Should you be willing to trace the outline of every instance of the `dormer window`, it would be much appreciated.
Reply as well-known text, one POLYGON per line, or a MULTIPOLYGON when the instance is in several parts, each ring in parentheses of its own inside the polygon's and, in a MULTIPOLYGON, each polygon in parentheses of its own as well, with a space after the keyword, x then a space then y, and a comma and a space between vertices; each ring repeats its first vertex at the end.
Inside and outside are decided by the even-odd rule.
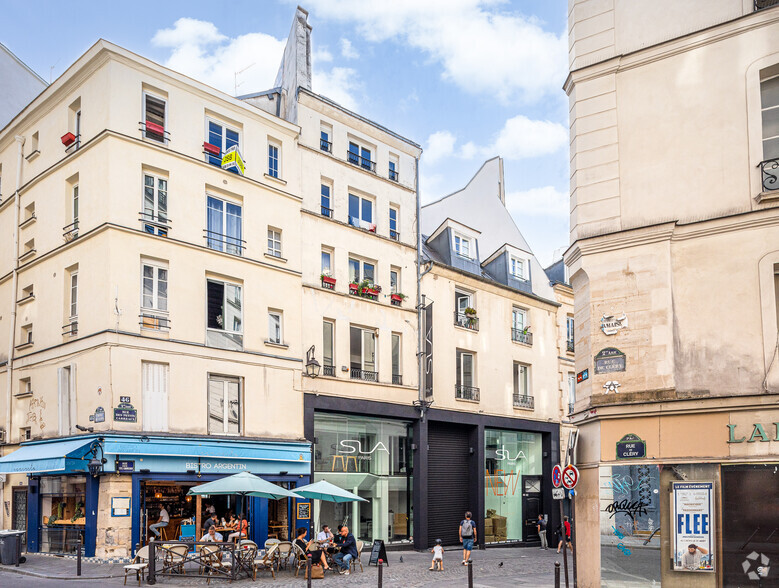
POLYGON ((525 279, 525 261, 516 257, 512 256, 510 258, 510 272, 512 276, 518 279, 523 280, 525 279))
POLYGON ((462 235, 455 234, 454 239, 454 247, 455 253, 459 256, 470 259, 472 258, 471 253, 471 239, 462 235))

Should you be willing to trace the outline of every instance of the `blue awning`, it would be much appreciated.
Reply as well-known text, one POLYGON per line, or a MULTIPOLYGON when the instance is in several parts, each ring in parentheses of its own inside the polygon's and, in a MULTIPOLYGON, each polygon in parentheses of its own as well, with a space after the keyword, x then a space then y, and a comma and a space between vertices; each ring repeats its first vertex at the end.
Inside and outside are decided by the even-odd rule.
POLYGON ((145 441, 135 439, 106 437, 104 445, 105 454, 128 456, 181 457, 193 457, 227 459, 243 459, 282 462, 310 463, 310 446, 304 443, 284 442, 250 442, 223 440, 157 439, 153 438, 145 441))
POLYGON ((83 472, 87 471, 87 461, 82 459, 87 453, 95 439, 91 438, 73 439, 23 445, 18 449, 0 459, 0 473, 83 472))

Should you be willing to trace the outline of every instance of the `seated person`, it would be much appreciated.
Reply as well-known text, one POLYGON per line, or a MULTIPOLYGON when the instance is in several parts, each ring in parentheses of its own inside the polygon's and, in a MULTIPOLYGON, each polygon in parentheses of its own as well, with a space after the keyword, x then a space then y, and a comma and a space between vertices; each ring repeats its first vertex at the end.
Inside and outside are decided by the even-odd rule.
POLYGON ((235 515, 235 514, 230 513, 229 518, 226 522, 224 526, 234 530, 237 529, 238 525, 238 521, 235 515))
POLYGON ((205 535, 199 540, 202 542, 223 542, 223 537, 220 533, 216 532, 216 525, 211 525, 205 535))
POLYGON ((335 546, 339 546, 343 543, 344 539, 344 538, 341 533, 342 529, 343 529, 343 525, 338 525, 337 529, 337 533, 335 535, 333 539, 333 542, 335 546))
POLYGON ((349 575, 350 571, 349 570, 351 561, 359 557, 356 540, 354 536, 349 531, 348 527, 344 526, 340 529, 340 534, 343 538, 340 552, 335 555, 334 558, 340 569, 340 573, 343 575, 349 575))
POLYGON ((206 520, 203 527, 204 532, 208 532, 212 526, 216 527, 217 525, 217 517, 215 513, 213 513, 209 515, 209 516, 206 520))
POLYGON ((324 550, 317 549, 317 543, 313 540, 306 542, 307 529, 304 526, 296 530, 297 537, 294 542, 306 555, 311 554, 312 565, 322 565, 326 571, 329 569, 326 559, 324 550))
MULTIPOLYGON (((228 541, 234 542, 243 537, 243 538, 247 537, 248 522, 244 514, 240 515, 240 519, 235 521, 233 528, 235 529, 235 532, 228 534, 228 541)), ((235 518, 233 514, 233 519, 235 518)))

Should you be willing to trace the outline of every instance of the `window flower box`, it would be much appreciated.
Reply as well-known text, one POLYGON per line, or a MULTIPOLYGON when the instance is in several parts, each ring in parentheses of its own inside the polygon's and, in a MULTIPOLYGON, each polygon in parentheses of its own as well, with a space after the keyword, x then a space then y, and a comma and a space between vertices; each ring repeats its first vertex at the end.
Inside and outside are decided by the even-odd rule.
POLYGON ((402 302, 406 297, 404 294, 400 293, 394 293, 390 295, 391 303, 393 305, 397 306, 401 306, 402 302))
POLYGON ((325 274, 322 274, 320 277, 323 288, 334 290, 336 282, 336 278, 325 274))
POLYGON ((153 123, 147 120, 145 123, 145 128, 148 133, 150 133, 161 136, 164 136, 165 130, 163 126, 155 123, 153 123))
POLYGON ((356 283, 350 283, 349 286, 349 293, 353 295, 357 295, 360 288, 358 284, 356 283))
POLYGON ((76 139, 75 135, 71 132, 67 133, 61 137, 61 141, 64 146, 68 147, 72 145, 76 140, 76 139))
POLYGON ((219 146, 211 144, 207 142, 203 142, 203 148, 206 153, 217 156, 221 155, 221 149, 219 146))

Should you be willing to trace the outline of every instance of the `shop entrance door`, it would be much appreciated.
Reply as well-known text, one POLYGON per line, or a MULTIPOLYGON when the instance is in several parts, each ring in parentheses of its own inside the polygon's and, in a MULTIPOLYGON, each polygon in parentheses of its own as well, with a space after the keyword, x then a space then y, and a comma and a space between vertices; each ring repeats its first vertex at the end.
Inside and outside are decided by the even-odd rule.
POLYGON ((13 515, 11 528, 15 530, 26 530, 27 526, 27 487, 21 488, 14 488, 12 498, 12 509, 13 515))
POLYGON ((524 526, 523 541, 527 542, 540 540, 537 529, 538 519, 538 515, 542 513, 542 476, 522 476, 523 489, 522 506, 522 512, 524 520, 524 526))
POLYGON ((779 508, 775 507, 779 492, 779 464, 761 464, 722 467, 723 556, 724 586, 758 586, 758 567, 770 566, 769 575, 762 580, 762 586, 779 586, 779 508))
POLYGON ((428 433, 428 538, 431 545, 436 539, 441 538, 444 545, 453 545, 459 542, 458 525, 467 509, 473 511, 475 519, 481 515, 477 512, 476 504, 471 504, 470 499, 471 478, 469 461, 470 455, 469 435, 467 428, 441 423, 430 422, 428 433))

